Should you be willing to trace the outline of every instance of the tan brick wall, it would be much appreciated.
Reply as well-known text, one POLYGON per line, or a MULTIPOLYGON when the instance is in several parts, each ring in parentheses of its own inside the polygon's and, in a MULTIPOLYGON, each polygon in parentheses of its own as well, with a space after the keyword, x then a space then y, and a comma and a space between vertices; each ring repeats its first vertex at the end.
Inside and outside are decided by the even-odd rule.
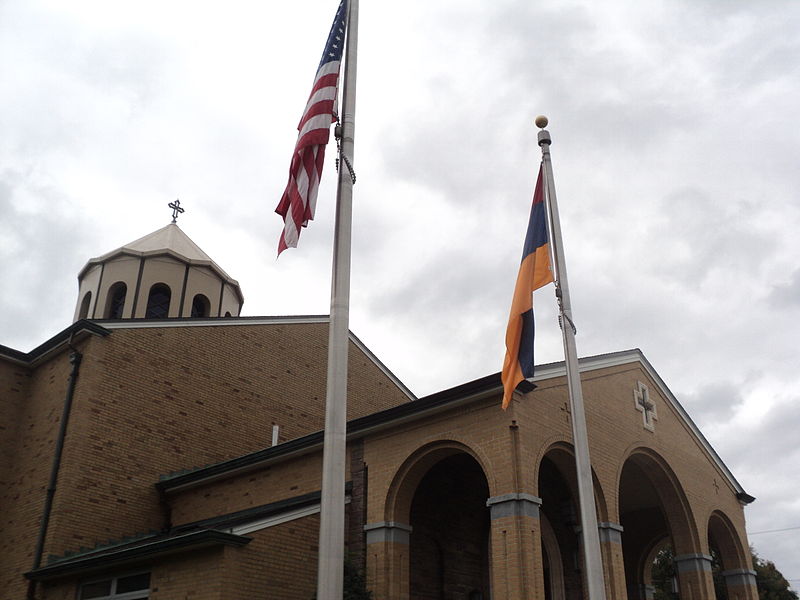
MULTIPOLYGON (((20 574, 31 569, 33 562, 33 555, 53 457, 53 451, 61 418, 68 378, 71 368, 68 359, 68 353, 64 352, 43 364, 30 374, 24 399, 4 395, 2 400, 5 410, 14 405, 16 430, 13 443, 13 459, 6 466, 5 475, 8 485, 0 486, 0 587, 9 598, 22 598, 28 585, 20 574)), ((12 386, 17 387, 14 382, 22 379, 20 369, 13 367, 11 379, 12 386)))
POLYGON ((318 514, 247 534, 253 540, 242 548, 226 548, 225 585, 227 592, 222 598, 226 600, 250 600, 256 598, 263 598, 271 600, 312 600, 316 591, 319 520, 318 514))
MULTIPOLYGON (((108 338, 92 338, 86 343, 47 548, 55 554, 164 525, 166 516, 153 485, 160 474, 235 457, 268 446, 273 422, 281 426, 282 441, 322 428, 327 325, 289 325, 115 330, 108 338)), ((410 505, 419 480, 436 461, 455 452, 469 452, 483 468, 491 497, 516 491, 539 496, 538 465, 554 447, 568 448, 572 435, 565 379, 542 381, 535 392, 514 401, 508 411, 499 410, 499 395, 367 435, 363 443, 363 461, 367 466, 366 522, 408 521, 410 505)), ((663 459, 667 469, 655 485, 676 485, 692 512, 675 551, 708 553, 707 521, 714 510, 725 514, 746 547, 743 510, 724 476, 642 367, 635 363, 585 373, 584 388, 592 461, 600 495, 600 520, 619 524, 619 484, 625 460, 642 449, 663 459), (654 433, 644 428, 632 396, 638 380, 647 385, 659 412, 654 433)), ((12 467, 0 546, 11 559, 0 583, 23 589, 19 573, 28 569, 69 368, 65 354, 39 367, 31 376, 17 435, 18 456, 12 467)), ((254 541, 243 548, 227 548, 210 558, 202 577, 215 576, 211 562, 226 565, 218 574, 218 590, 192 588, 190 598, 242 598, 267 584, 276 588, 270 598, 295 598, 307 591, 282 565, 283 558, 315 573, 316 529, 315 516, 254 533, 254 541), (275 581, 260 579, 260 565, 274 566, 275 581), (303 527, 283 536, 293 525, 303 527)), ((216 516, 316 491, 320 486, 321 451, 314 452, 170 496, 174 524, 216 516)), ((356 348, 351 346, 350 418, 407 401, 400 391, 356 348)), ((380 548, 368 548, 372 581, 402 590, 404 566, 381 564, 380 548)), ((520 557, 539 537, 535 525, 512 522, 505 531, 515 532, 509 546, 520 557)), ((540 586, 541 574, 535 568, 510 574, 511 598, 522 598, 523 579, 540 586)), ((703 579, 686 576, 686 584, 702 599, 703 579)), ((188 559, 183 568, 188 582, 194 567, 188 559)), ((3 372, 1 383, 20 377, 3 372)), ((492 539, 499 544, 499 530, 493 524, 492 539)), ((615 582, 622 576, 615 560, 615 582)), ((175 571, 175 591, 182 585, 175 571)))
POLYGON ((17 452, 16 445, 28 391, 30 376, 29 370, 25 367, 12 362, 0 359, 0 512, 4 512, 7 500, 5 494, 11 483, 11 471, 13 463, 13 459, 17 452))
POLYGON ((321 485, 322 451, 316 453, 230 478, 170 495, 169 501, 172 508, 173 524, 178 525, 227 514, 319 491, 321 485))
MULTIPOLYGON (((280 442, 323 428, 328 327, 326 323, 117 329, 106 337, 92 337, 82 345, 83 356, 45 550, 45 557, 164 527, 166 515, 154 486, 160 475, 225 460, 270 446, 273 423, 280 426, 280 442)), ((15 461, 6 475, 12 485, 3 487, 5 511, 0 540, 3 555, 0 585, 25 585, 20 573, 30 569, 56 433, 70 368, 65 353, 37 368, 32 374, 23 406, 13 452, 15 461)), ((408 401, 406 395, 367 357, 351 343, 348 415, 353 418, 408 401)), ((291 496, 316 486, 297 480, 297 472, 286 476, 287 483, 280 493, 291 496)), ((18 369, 3 370, 1 384, 15 388, 18 369)), ((3 410, 14 410, 15 402, 3 399, 3 410)), ((243 498, 255 506, 270 500, 243 498)), ((277 497, 271 491, 264 498, 277 497)))
POLYGON ((229 548, 214 548, 207 550, 190 552, 165 559, 152 566, 151 577, 151 591, 150 600, 222 600, 227 597, 228 587, 225 580, 224 553, 229 548))
MULTIPOLYGON (((584 390, 592 464, 600 487, 599 520, 619 523, 619 482, 625 460, 639 447, 662 456, 674 474, 674 481, 690 508, 691 516, 685 525, 686 535, 680 552, 708 553, 707 534, 708 519, 715 509, 727 515, 744 541, 744 513, 733 489, 726 484, 724 475, 643 369, 637 365, 624 365, 584 374, 584 390), (657 404, 658 416, 653 433, 643 427, 642 413, 635 409, 633 392, 638 380, 648 386, 651 399, 657 404)), ((410 475, 407 465, 429 447, 451 439, 478 458, 486 471, 492 496, 515 491, 538 495, 538 465, 547 452, 556 444, 571 442, 571 420, 564 404, 568 397, 564 378, 540 382, 538 390, 516 401, 506 413, 499 409, 499 398, 448 412, 429 419, 369 437, 365 444, 365 457, 369 470, 367 522, 406 521, 404 494, 413 492, 416 485, 409 485, 410 492, 398 491, 397 482, 410 475), (513 423, 518 427, 518 442, 515 449, 511 432, 513 423)), ((614 579, 618 581, 622 574, 615 571, 614 579)))

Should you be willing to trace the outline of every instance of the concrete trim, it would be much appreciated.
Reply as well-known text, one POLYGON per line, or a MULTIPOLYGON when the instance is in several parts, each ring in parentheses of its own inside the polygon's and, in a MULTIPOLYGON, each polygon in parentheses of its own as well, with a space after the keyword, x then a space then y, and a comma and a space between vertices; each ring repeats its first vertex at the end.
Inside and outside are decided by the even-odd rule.
POLYGON ((367 524, 363 528, 366 533, 366 543, 370 544, 388 542, 392 543, 409 544, 412 527, 406 524, 391 521, 389 522, 379 522, 367 524))
POLYGON ((727 586, 731 586, 756 587, 756 572, 748 569, 732 569, 721 572, 727 586))
POLYGON ((541 498, 527 493, 510 493, 489 498, 485 505, 490 508, 491 516, 491 520, 511 516, 527 516, 539 519, 539 508, 542 503, 541 498))
POLYGON ((597 524, 601 543, 611 543, 622 544, 622 533, 625 529, 620 524, 609 522, 602 522, 597 524))
POLYGON ((687 554, 675 556, 673 560, 676 566, 677 573, 694 572, 698 571, 705 572, 712 572, 712 557, 708 555, 696 553, 698 554, 687 554))

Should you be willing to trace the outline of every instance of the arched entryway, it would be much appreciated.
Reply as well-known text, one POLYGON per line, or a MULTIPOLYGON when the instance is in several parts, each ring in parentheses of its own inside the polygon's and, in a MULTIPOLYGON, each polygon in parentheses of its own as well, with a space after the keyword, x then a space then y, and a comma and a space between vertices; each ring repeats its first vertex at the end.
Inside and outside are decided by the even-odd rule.
POLYGON ((755 593, 755 578, 745 548, 735 527, 727 516, 720 511, 714 511, 709 518, 708 527, 708 544, 712 559, 715 593, 718 600, 739 600, 757 597, 755 593))
MULTIPOLYGON (((541 499, 540 513, 542 562, 544 578, 544 600, 577 600, 584 597, 584 590, 582 570, 583 560, 580 517, 575 460, 572 446, 565 443, 558 443, 550 447, 539 463, 537 479, 538 483, 538 494, 541 499)), ((606 521, 605 501, 599 485, 593 473, 593 484, 598 522, 606 521)))
POLYGON ((491 598, 490 569, 490 509, 486 506, 493 484, 487 477, 487 459, 471 447, 455 440, 439 440, 417 449, 403 463, 394 475, 388 489, 381 519, 375 519, 365 526, 367 547, 367 577, 377 598, 436 600, 443 598, 465 600, 483 600, 491 598))
POLYGON ((649 600, 654 595, 653 565, 661 549, 670 548, 675 561, 676 585, 674 598, 709 598, 710 563, 700 551, 698 536, 685 495, 675 475, 665 461, 655 453, 647 449, 640 449, 633 452, 624 463, 619 480, 619 518, 623 529, 622 538, 623 557, 628 600, 649 600))
POLYGON ((414 493, 410 508, 409 569, 409 597, 413 600, 476 600, 489 598, 489 511, 486 505, 489 494, 488 484, 482 469, 473 457, 465 453, 457 453, 440 460, 429 468, 420 481, 414 493))

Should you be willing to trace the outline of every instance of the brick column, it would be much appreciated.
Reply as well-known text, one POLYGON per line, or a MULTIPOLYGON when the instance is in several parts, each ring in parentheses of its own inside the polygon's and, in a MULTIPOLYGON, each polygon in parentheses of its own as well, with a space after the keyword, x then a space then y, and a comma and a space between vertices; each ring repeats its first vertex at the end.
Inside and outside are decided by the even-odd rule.
POLYGON ((544 597, 544 580, 543 576, 539 511, 541 499, 530 494, 522 493, 511 493, 489 498, 486 504, 490 508, 491 530, 490 566, 492 586, 492 599, 497 600, 532 600, 544 597))
POLYGON ((758 600, 758 594, 756 584, 756 572, 748 569, 734 569, 721 572, 727 589, 729 600, 758 600))
POLYGON ((409 542, 412 529, 410 525, 394 522, 378 522, 365 525, 366 539, 367 588, 372 590, 376 598, 383 600, 407 600, 409 596, 409 542))
POLYGON ((347 511, 347 549, 353 564, 363 571, 365 567, 365 540, 364 529, 366 518, 366 502, 367 470, 364 460, 364 447, 363 440, 357 440, 351 444, 350 453, 351 457, 350 472, 350 477, 352 484, 349 507, 347 511))
MULTIPOLYGON (((609 522, 600 522, 598 526, 607 598, 618 600, 627 600, 623 554, 622 549, 622 536, 623 528, 620 524, 609 522)), ((645 593, 645 598, 653 598, 652 590, 649 594, 645 593)))
POLYGON ((713 584, 712 571, 712 557, 704 554, 684 554, 673 557, 678 577, 681 598, 688 600, 716 600, 713 584))

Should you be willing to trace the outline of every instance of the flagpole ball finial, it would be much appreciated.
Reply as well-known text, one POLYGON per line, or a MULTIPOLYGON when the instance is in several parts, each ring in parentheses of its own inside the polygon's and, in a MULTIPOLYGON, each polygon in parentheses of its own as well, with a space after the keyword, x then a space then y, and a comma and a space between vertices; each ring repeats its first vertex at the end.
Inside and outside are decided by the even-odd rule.
POLYGON ((548 123, 549 122, 547 117, 543 115, 540 115, 535 118, 535 125, 541 129, 545 129, 543 128, 547 127, 548 123))

